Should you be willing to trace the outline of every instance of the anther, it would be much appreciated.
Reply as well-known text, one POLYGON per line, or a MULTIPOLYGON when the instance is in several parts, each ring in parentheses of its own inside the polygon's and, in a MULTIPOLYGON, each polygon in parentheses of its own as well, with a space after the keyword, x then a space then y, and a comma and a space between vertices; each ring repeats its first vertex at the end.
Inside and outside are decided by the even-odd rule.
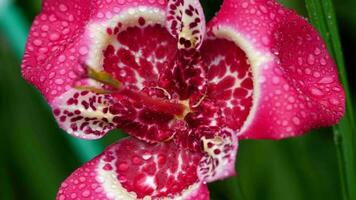
POLYGON ((80 90, 86 91, 90 91, 98 94, 110 94, 114 92, 114 91, 107 90, 99 88, 98 88, 91 86, 76 86, 73 88, 80 90))
POLYGON ((90 67, 87 67, 88 71, 88 77, 99 82, 104 84, 107 85, 111 86, 115 89, 119 89, 121 84, 121 82, 113 77, 112 75, 104 71, 97 71, 94 69, 90 67))

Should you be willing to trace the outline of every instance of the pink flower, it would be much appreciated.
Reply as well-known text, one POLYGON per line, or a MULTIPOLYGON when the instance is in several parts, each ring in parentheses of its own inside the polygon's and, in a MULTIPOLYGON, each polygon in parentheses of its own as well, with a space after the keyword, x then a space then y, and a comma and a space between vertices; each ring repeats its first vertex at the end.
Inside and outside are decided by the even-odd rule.
POLYGON ((43 9, 32 26, 22 66, 23 76, 40 90, 51 106, 55 117, 61 127, 73 136, 88 139, 102 138, 110 130, 120 128, 131 136, 107 148, 103 153, 74 172, 62 185, 56 199, 164 199, 210 199, 206 183, 233 175, 238 139, 279 139, 300 135, 314 127, 327 126, 337 123, 344 113, 344 92, 338 80, 337 70, 319 34, 302 18, 280 5, 274 0, 225 0, 218 14, 205 26, 204 13, 198 0, 115 0, 44 0, 43 9))

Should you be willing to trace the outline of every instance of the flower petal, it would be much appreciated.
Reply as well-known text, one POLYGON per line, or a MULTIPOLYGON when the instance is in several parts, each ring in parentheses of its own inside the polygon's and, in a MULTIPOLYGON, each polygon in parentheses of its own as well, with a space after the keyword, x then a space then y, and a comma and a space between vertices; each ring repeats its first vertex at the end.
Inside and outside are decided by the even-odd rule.
POLYGON ((108 199, 126 200, 149 197, 156 199, 166 198, 171 199, 192 199, 197 198, 203 200, 209 199, 206 185, 199 182, 197 172, 198 163, 201 158, 200 153, 193 153, 187 150, 180 150, 173 142, 152 145, 132 138, 122 140, 106 149, 102 154, 74 172, 70 177, 65 180, 60 189, 57 196, 57 200, 62 200, 74 198, 79 200, 88 198, 101 200, 108 199))
POLYGON ((199 188, 194 192, 191 193, 190 196, 187 197, 183 200, 208 200, 210 199, 209 195, 209 191, 207 185, 205 184, 201 184, 199 188))
MULTIPOLYGON (((62 94, 73 86, 74 82, 86 75, 86 65, 100 70, 108 62, 104 60, 103 51, 107 50, 111 40, 115 45, 117 41, 113 41, 117 34, 125 31, 128 27, 147 26, 160 24, 164 27, 164 20, 166 5, 165 1, 142 1, 136 0, 128 2, 124 1, 99 1, 91 2, 76 0, 72 1, 66 0, 60 2, 52 0, 45 0, 41 14, 37 16, 31 28, 22 65, 22 70, 24 78, 40 89, 49 102, 52 102, 54 98, 62 94)), ((140 64, 146 66, 150 64, 155 65, 157 63, 147 63, 147 60, 160 60, 170 54, 156 48, 172 49, 174 55, 175 48, 159 47, 156 40, 141 40, 150 38, 153 34, 159 40, 165 41, 171 39, 163 36, 158 26, 158 30, 148 30, 145 32, 136 34, 135 29, 133 38, 142 39, 137 42, 143 42, 147 41, 147 44, 139 44, 147 47, 142 50, 141 54, 144 54, 144 60, 139 58, 140 64), (153 58, 148 58, 147 52, 156 52, 157 55, 153 58), (144 33, 148 37, 142 37, 144 33)), ((130 39, 120 46, 127 50, 133 50, 135 46, 130 39)), ((125 40, 132 31, 117 36, 119 41, 125 40)), ((169 40, 166 45, 170 45, 169 40)), ((138 73, 142 76, 143 72, 138 73)), ((156 65, 164 65, 160 63, 156 65)))
POLYGON ((208 99, 217 107, 221 110, 221 116, 214 118, 220 122, 219 125, 226 125, 237 133, 238 133, 245 122, 249 114, 252 107, 254 85, 251 68, 245 53, 236 45, 232 42, 225 39, 221 39, 211 36, 205 40, 201 49, 202 56, 206 67, 208 83, 208 89, 206 97, 208 99))
POLYGON ((72 89, 62 95, 58 98, 56 98, 53 104, 53 113, 60 127, 73 136, 85 139, 97 139, 102 137, 109 131, 115 128, 114 118, 121 115, 127 113, 112 112, 112 100, 110 95, 98 94, 88 91, 81 91, 74 89, 72 89))
POLYGON ((237 152, 238 144, 236 133, 230 129, 224 128, 218 134, 214 136, 202 136, 203 150, 205 153, 199 164, 199 171, 198 171, 200 179, 208 182, 212 182, 216 180, 220 180, 228 177, 236 175, 235 170, 235 161, 237 152))
MULTIPOLYGON (((88 78, 88 66, 98 71, 104 70, 110 73, 126 87, 136 90, 145 90, 147 94, 165 95, 160 89, 156 88, 158 76, 166 67, 166 63, 175 57, 176 47, 176 42, 164 27, 164 19, 166 7, 166 2, 162 1, 101 1, 90 2, 77 0, 71 1, 65 0, 60 2, 52 0, 44 0, 42 13, 36 19, 32 26, 22 66, 23 77, 35 85, 43 94, 49 102, 61 127, 75 136, 90 139, 95 139, 101 137, 108 131, 118 126, 111 121, 116 117, 107 112, 108 108, 112 106, 113 101, 95 102, 96 111, 90 107, 88 112, 86 104, 75 105, 73 99, 74 95, 83 92, 75 88, 79 86, 103 88, 101 83, 88 78), (66 118, 59 114, 61 110, 68 110, 66 118), (87 123, 86 119, 90 119, 93 123, 87 123)), ((91 92, 85 98, 99 99, 105 96, 91 92)))
POLYGON ((178 41, 178 49, 190 49, 192 48, 197 49, 201 46, 205 32, 205 19, 203 10, 199 0, 168 0, 168 4, 166 14, 166 19, 167 21, 166 26, 169 31, 178 41))
POLYGON ((274 0, 261 0, 257 1, 241 0, 224 0, 221 10, 208 26, 208 36, 232 41, 245 52, 252 69, 253 85, 253 102, 251 110, 240 133, 242 138, 249 138, 258 139, 263 138, 278 139, 302 134, 311 128, 334 124, 342 117, 345 108, 344 103, 345 99, 343 90, 339 82, 336 67, 328 53, 325 45, 317 31, 304 19, 298 16, 294 12, 284 8, 274 0))
POLYGON ((65 92, 68 88, 72 87, 73 83, 78 79, 83 72, 79 58, 82 51, 80 46, 84 38, 83 34, 85 25, 89 19, 90 15, 90 9, 87 1, 72 1, 66 0, 62 1, 48 0, 44 0, 41 14, 37 16, 31 28, 22 64, 22 73, 24 78, 33 84, 41 91, 48 101, 52 101, 57 96, 65 92))
MULTIPOLYGON (((151 142, 166 141, 175 134, 173 128, 176 124, 174 122, 174 115, 160 112, 151 109, 158 105, 153 105, 149 107, 142 106, 142 96, 138 96, 139 100, 126 98, 128 97, 124 95, 114 94, 99 94, 91 91, 72 89, 55 99, 53 103, 53 113, 60 127, 73 136, 85 139, 97 139, 102 137, 109 131, 116 128, 120 128, 129 134, 147 142, 151 142)), ((172 109, 169 105, 163 109, 172 109)))

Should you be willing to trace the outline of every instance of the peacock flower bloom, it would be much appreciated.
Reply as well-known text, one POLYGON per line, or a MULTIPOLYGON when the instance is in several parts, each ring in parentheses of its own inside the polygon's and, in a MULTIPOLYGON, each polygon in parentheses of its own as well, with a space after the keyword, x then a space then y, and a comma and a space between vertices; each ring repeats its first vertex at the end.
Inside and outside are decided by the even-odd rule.
POLYGON ((42 12, 35 20, 30 33, 22 66, 23 77, 40 90, 52 108, 55 118, 63 129, 73 136, 85 139, 97 139, 103 137, 109 130, 120 128, 131 136, 109 147, 100 155, 77 170, 62 184, 57 196, 57 200, 72 199, 198 199, 210 199, 206 183, 234 175, 234 165, 239 139, 279 139, 300 135, 312 128, 335 124, 344 114, 344 92, 338 80, 338 73, 321 37, 306 21, 294 12, 283 7, 274 0, 225 0, 218 14, 206 25, 203 10, 198 0, 44 0, 42 12))

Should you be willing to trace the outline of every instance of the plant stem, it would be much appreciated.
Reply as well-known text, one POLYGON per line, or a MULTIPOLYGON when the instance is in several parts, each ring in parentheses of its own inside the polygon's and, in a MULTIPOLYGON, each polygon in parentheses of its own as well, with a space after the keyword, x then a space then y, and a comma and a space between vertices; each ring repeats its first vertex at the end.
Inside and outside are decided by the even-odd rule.
POLYGON ((346 95, 346 112, 344 117, 339 124, 333 127, 337 155, 339 162, 339 166, 342 191, 344 200, 356 200, 356 176, 355 172, 356 168, 355 163, 355 151, 353 146, 354 142, 353 134, 356 134, 352 109, 352 104, 345 66, 337 23, 333 5, 331 0, 305 0, 311 23, 319 30, 327 45, 329 50, 333 57, 338 67, 342 84, 343 84, 346 95))

